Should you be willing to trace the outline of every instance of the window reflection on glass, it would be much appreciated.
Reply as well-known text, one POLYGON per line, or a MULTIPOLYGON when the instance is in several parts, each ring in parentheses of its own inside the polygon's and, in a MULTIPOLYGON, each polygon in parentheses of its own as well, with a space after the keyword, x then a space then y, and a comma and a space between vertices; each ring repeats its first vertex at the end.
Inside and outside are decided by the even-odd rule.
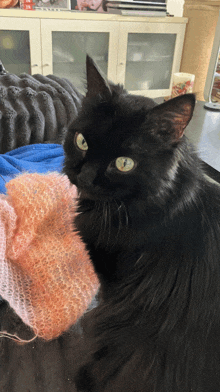
POLYGON ((53 73, 58 76, 68 78, 81 92, 85 92, 86 68, 85 69, 86 62, 86 54, 90 55, 98 65, 105 75, 107 76, 108 53, 109 41, 109 33, 89 32, 52 32, 53 69, 53 73))
POLYGON ((13 73, 19 75, 22 73, 31 73, 30 62, 30 52, 29 33, 28 31, 6 30, 0 30, 0 58, 5 68, 8 72, 13 73))
POLYGON ((129 33, 128 36, 127 61, 126 68, 125 87, 129 90, 165 89, 169 89, 172 69, 174 52, 176 39, 176 34, 135 33, 129 33))

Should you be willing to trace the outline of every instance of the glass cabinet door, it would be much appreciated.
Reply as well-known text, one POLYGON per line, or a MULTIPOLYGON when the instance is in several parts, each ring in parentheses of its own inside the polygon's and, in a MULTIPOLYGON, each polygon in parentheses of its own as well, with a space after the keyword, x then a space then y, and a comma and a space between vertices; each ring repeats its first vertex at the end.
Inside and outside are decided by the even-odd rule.
POLYGON ((61 21, 42 20, 42 42, 43 64, 44 74, 52 73, 57 76, 69 79, 73 84, 77 88, 82 92, 85 92, 86 69, 86 54, 90 55, 98 65, 105 75, 112 80, 116 80, 117 58, 117 28, 114 28, 115 23, 110 22, 69 20, 61 23, 56 23, 61 21))
POLYGON ((0 58, 4 66, 8 72, 18 75, 23 72, 31 74, 30 54, 29 31, 4 30, 0 30, 0 58))
POLYGON ((176 34, 131 33, 130 33, 128 35, 128 40, 126 61, 125 84, 125 88, 129 90, 146 90, 169 89, 172 68, 174 53, 176 38, 176 34))
POLYGON ((37 20, 31 20, 19 18, 1 18, 0 25, 0 59, 8 72, 18 75, 25 73, 31 74, 41 72, 41 59, 40 36, 40 22, 37 20))
POLYGON ((64 77, 70 80, 77 89, 82 89, 82 84, 85 77, 86 53, 88 53, 96 62, 105 75, 107 75, 108 65, 109 33, 87 32, 52 32, 52 51, 53 73, 54 74, 60 77, 64 77))
POLYGON ((120 38, 118 73, 119 77, 118 81, 124 84, 126 89, 135 93, 141 93, 150 97, 164 96, 169 94, 171 86, 172 74, 179 71, 184 35, 185 29, 185 25, 170 26, 166 23, 150 23, 152 24, 137 23, 137 27, 136 32, 129 22, 121 25, 120 38))

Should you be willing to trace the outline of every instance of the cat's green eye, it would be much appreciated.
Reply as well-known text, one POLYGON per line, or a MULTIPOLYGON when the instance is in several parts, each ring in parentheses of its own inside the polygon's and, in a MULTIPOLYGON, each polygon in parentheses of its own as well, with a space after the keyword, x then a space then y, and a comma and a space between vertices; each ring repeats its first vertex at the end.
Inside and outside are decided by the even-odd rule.
POLYGON ((131 158, 127 157, 120 157, 116 159, 115 164, 118 170, 119 170, 123 172, 127 172, 133 169, 135 165, 135 163, 131 158))
POLYGON ((80 150, 84 151, 88 150, 88 145, 84 137, 81 133, 76 133, 75 136, 75 143, 80 150))

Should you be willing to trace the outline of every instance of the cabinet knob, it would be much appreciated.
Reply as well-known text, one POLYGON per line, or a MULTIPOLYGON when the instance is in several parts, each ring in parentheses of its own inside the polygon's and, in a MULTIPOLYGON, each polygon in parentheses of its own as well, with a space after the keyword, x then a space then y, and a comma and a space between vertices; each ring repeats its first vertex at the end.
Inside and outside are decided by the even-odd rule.
POLYGON ((50 66, 50 65, 51 64, 47 63, 43 65, 43 67, 50 66))
POLYGON ((38 67, 38 64, 33 64, 32 67, 38 67))

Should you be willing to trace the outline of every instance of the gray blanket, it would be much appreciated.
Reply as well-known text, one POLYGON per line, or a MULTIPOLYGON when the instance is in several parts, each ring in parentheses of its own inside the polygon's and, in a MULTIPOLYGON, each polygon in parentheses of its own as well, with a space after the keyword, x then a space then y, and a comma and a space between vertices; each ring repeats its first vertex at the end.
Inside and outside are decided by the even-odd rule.
POLYGON ((19 76, 3 72, 0 76, 0 153, 4 153, 18 147, 30 144, 48 142, 62 144, 64 140, 68 125, 72 122, 76 115, 81 104, 82 96, 67 79, 57 77, 53 75, 45 76, 38 74, 32 76, 24 73, 19 76))

